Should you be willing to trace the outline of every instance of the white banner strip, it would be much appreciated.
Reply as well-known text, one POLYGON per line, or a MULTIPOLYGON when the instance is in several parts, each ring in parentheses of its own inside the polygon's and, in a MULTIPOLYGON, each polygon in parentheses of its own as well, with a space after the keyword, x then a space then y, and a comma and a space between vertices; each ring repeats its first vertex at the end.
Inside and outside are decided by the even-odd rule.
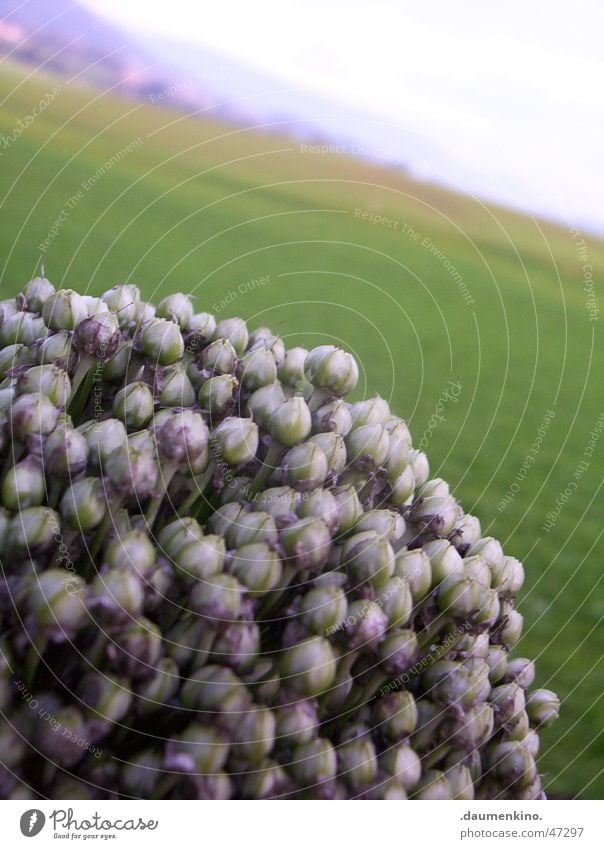
POLYGON ((601 848, 604 844, 602 823, 603 803, 599 801, 499 802, 426 801, 414 802, 301 802, 297 801, 251 802, 170 801, 32 802, 5 801, 0 803, 0 834, 2 847, 57 847, 69 843, 142 847, 167 849, 171 845, 196 849, 244 846, 248 849, 258 846, 265 849, 323 849, 330 846, 339 849, 372 849, 387 844, 397 847, 499 847, 580 847, 584 849, 601 848))

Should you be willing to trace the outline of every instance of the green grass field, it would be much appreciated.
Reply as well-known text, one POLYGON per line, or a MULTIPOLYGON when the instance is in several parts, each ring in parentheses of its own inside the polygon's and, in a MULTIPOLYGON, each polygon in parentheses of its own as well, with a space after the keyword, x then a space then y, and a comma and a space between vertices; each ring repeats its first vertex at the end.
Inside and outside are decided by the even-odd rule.
POLYGON ((521 601, 526 632, 515 654, 538 658, 538 683, 556 689, 563 701, 562 719, 543 735, 541 766, 552 797, 604 797, 604 647, 602 567, 604 436, 595 429, 604 425, 602 317, 586 289, 585 275, 603 269, 604 244, 596 239, 414 181, 401 174, 341 158, 302 152, 298 141, 202 120, 84 90, 62 90, 17 138, 14 132, 51 89, 55 81, 3 65, 0 74, 0 289, 7 298, 35 273, 41 257, 52 282, 97 294, 118 282, 133 281, 153 300, 175 290, 195 293, 197 308, 245 317, 252 327, 268 323, 291 344, 313 345, 333 338, 356 354, 363 370, 358 395, 378 393, 390 399, 394 411, 408 418, 417 445, 423 437, 434 475, 446 478, 466 509, 480 516, 485 531, 500 538, 508 551, 526 562, 527 580, 521 601), (504 508, 501 503, 512 484, 517 491, 504 508))

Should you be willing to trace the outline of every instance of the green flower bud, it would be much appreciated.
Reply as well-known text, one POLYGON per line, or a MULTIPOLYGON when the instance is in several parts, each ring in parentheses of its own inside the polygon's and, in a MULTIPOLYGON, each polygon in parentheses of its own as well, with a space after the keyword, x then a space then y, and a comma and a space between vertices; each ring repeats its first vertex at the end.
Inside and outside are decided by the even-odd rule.
POLYGON ((47 474, 52 476, 73 478, 85 470, 88 462, 89 453, 88 442, 82 433, 73 427, 65 425, 58 425, 55 429, 47 438, 44 444, 44 468, 47 474))
POLYGON ((180 363, 175 365, 166 367, 156 381, 156 385, 159 390, 159 400, 160 406, 179 407, 190 407, 194 405, 196 400, 196 393, 186 371, 180 363))
POLYGON ((245 773, 242 778, 241 793, 244 799, 268 799, 277 798, 291 790, 291 782, 281 766, 273 761, 267 759, 253 771, 245 773))
POLYGON ((41 505, 45 499, 46 489, 44 474, 40 464, 34 459, 29 457, 10 468, 3 479, 1 488, 2 504, 9 510, 16 512, 22 509, 41 505))
POLYGON ((192 662, 194 667, 200 667, 209 660, 211 645, 203 644, 208 642, 207 638, 208 624, 198 616, 192 618, 179 618, 169 630, 165 638, 167 655, 182 669, 192 662))
POLYGON ((111 569, 123 571, 133 571, 143 579, 149 576, 156 566, 156 551, 147 533, 141 530, 134 529, 122 534, 108 544, 104 554, 104 561, 111 569))
POLYGON ((27 348, 22 344, 13 344, 6 346, 0 350, 0 380, 4 380, 8 372, 18 364, 19 356, 27 348))
POLYGON ((25 595, 24 602, 27 612, 37 626, 55 641, 63 641, 71 638, 89 621, 85 601, 85 583, 79 576, 64 569, 49 569, 33 576, 25 576, 22 586, 25 595))
POLYGON ((277 521, 283 517, 290 518, 297 510, 299 503, 300 495, 290 487, 284 486, 280 487, 271 487, 265 490, 258 492, 254 499, 254 508, 269 513, 277 521))
POLYGON ((80 352, 103 362, 114 356, 121 342, 121 337, 118 319, 112 314, 107 312, 93 315, 81 321, 74 333, 74 339, 76 346, 80 352))
POLYGON ((356 387, 359 375, 357 363, 352 355, 334 346, 324 345, 313 349, 306 358, 304 367, 305 375, 308 381, 318 388, 327 389, 335 395, 343 398, 356 387))
POLYGON ((402 549, 396 554, 395 561, 394 576, 400 578, 409 585, 413 601, 417 604, 427 595, 432 585, 432 577, 431 560, 423 549, 408 550, 402 549))
POLYGON ((242 596, 244 589, 234 577, 224 574, 215 574, 208 581, 200 582, 194 585, 189 598, 189 609, 209 620, 219 622, 236 620, 240 613, 242 596))
POLYGON ((211 774, 215 773, 223 767, 226 762, 229 751, 229 742, 225 734, 215 727, 197 724, 191 724, 183 732, 168 741, 166 745, 163 769, 176 773, 211 774))
POLYGON ((376 778, 378 765, 376 751, 369 735, 345 741, 337 747, 338 773, 348 786, 352 788, 368 784, 376 778))
POLYGON ((53 330, 74 330, 87 316, 87 310, 81 296, 71 289, 64 289, 56 292, 48 297, 42 306, 41 314, 47 327, 53 330))
POLYGON ((437 770, 427 770, 422 777, 415 791, 413 798, 419 800, 449 800, 453 798, 452 789, 444 773, 437 770))
POLYGON ((41 312, 43 305, 49 297, 55 293, 55 288, 52 283, 45 278, 41 277, 36 277, 26 284, 22 292, 22 297, 24 301, 24 308, 31 312, 37 313, 41 312))
POLYGON ((335 750, 327 739, 317 738, 311 741, 297 745, 288 759, 287 767, 300 789, 316 789, 316 785, 329 781, 334 778, 337 772, 337 759, 335 750))
POLYGON ((187 329, 193 315, 193 310, 190 298, 182 293, 176 293, 166 297, 160 301, 157 307, 156 313, 158 317, 176 322, 182 329, 187 329))
POLYGON ((281 444, 290 447, 295 445, 305 439, 311 431, 311 413, 304 399, 300 396, 295 396, 284 401, 280 406, 275 409, 270 418, 269 429, 272 438, 281 444))
POLYGON ((303 641, 286 650, 282 655, 279 662, 281 675, 285 686, 305 697, 318 696, 329 689, 334 680, 336 672, 336 660, 330 645, 323 637, 315 636, 303 641))
POLYGON ((217 420, 232 411, 235 405, 239 382, 232 374, 222 374, 206 380, 201 387, 198 394, 198 400, 202 411, 208 418, 210 422, 217 420))
POLYGON ((309 493, 301 502, 297 512, 300 518, 322 518, 329 529, 330 533, 336 533, 340 523, 338 504, 335 497, 331 491, 324 489, 316 489, 309 493))
POLYGON ((122 383, 127 382, 128 374, 133 371, 133 368, 139 361, 142 362, 131 341, 126 341, 121 344, 113 355, 103 362, 102 375, 103 381, 110 382, 117 382, 122 383))
POLYGON ((388 402, 378 395, 372 398, 353 404, 350 409, 352 421, 352 428, 354 429, 364 425, 385 425, 389 420, 391 416, 388 402))
POLYGON ((226 530, 225 535, 227 546, 232 549, 252 543, 265 543, 273 545, 277 543, 278 535, 274 519, 270 514, 259 511, 250 513, 244 513, 226 530))
POLYGON ((511 609, 501 615, 501 626, 498 631, 498 637, 502 644, 509 649, 513 648, 521 637, 523 626, 523 617, 517 610, 511 609))
POLYGON ((522 742, 530 730, 530 721, 525 709, 513 719, 503 730, 502 739, 518 741, 522 742))
POLYGON ((199 538, 178 547, 172 546, 171 560, 178 570, 188 577, 198 581, 212 581, 213 577, 222 571, 226 552, 225 542, 222 537, 210 534, 204 536, 200 533, 199 538))
POLYGON ((418 650, 418 644, 415 632, 411 630, 399 630, 394 633, 388 634, 378 648, 378 659, 383 670, 388 674, 401 674, 409 670, 417 658, 418 650))
POLYGON ((385 461, 389 448, 389 434, 382 425, 363 425, 351 431, 346 438, 346 442, 349 463, 371 468, 380 468, 385 461))
POLYGON ((135 304, 135 312, 134 323, 138 328, 155 317, 157 311, 155 306, 152 303, 139 300, 135 304))
POLYGON ((506 724, 513 723, 525 708, 526 701, 524 692, 521 687, 514 683, 502 684, 493 688, 490 695, 489 700, 493 707, 495 712, 495 722, 496 728, 500 728, 506 724))
POLYGON ((177 663, 172 658, 164 657, 159 660, 153 675, 137 685, 137 705, 142 714, 148 714, 160 708, 168 706, 170 701, 180 686, 180 675, 177 663))
POLYGON ((531 723, 534 727, 543 728, 549 727, 558 718, 560 710, 560 698, 553 692, 546 689, 539 689, 529 693, 526 702, 526 709, 531 723))
MULTIPOLYGON (((238 503, 232 502, 224 505, 217 509, 209 518, 207 527, 211 532, 220 536, 225 536, 227 530, 231 525, 236 523, 239 519, 246 511, 244 507, 238 503)), ((161 533, 159 539, 163 539, 161 533)))
POLYGON ((338 630, 342 627, 347 615, 347 602, 345 593, 336 587, 320 586, 312 589, 303 596, 301 604, 301 622, 313 633, 326 636, 338 630))
POLYGON ((154 795, 161 768, 161 759, 159 754, 148 748, 131 756, 128 763, 122 765, 121 774, 121 786, 124 792, 133 797, 143 799, 149 799, 154 795))
MULTIPOLYGON (((494 712, 491 705, 482 702, 470 706, 454 714, 449 722, 445 721, 442 727, 443 737, 452 745, 464 751, 471 751, 485 745, 492 736, 494 728, 494 712)), ((465 707, 463 698, 460 706, 465 707)))
POLYGON ((409 464, 404 471, 391 481, 391 489, 389 499, 395 507, 406 507, 411 503, 414 493, 415 481, 412 468, 409 464))
POLYGON ((148 431, 142 431, 128 437, 126 449, 119 449, 110 454, 105 463, 103 469, 118 493, 125 497, 135 497, 142 500, 157 491, 159 480, 159 470, 154 443, 148 431))
POLYGON ((259 348, 247 352, 240 361, 238 367, 238 373, 241 385, 245 392, 252 392, 263 386, 273 384, 277 378, 277 369, 273 353, 269 350, 265 348, 259 348))
MULTIPOLYGON (((280 677, 276 668, 272 661, 255 658, 253 667, 247 670, 243 680, 249 687, 255 701, 267 704, 271 704, 275 703, 280 693, 280 677)), ((259 627, 254 625, 254 630, 256 634, 258 648, 259 646, 259 627)))
POLYGON ((325 564, 329 556, 331 545, 331 538, 328 528, 321 519, 302 519, 281 530, 281 543, 287 556, 293 560, 299 569, 311 571, 320 570, 325 564))
POLYGON ((35 316, 33 313, 23 312, 17 312, 3 323, 0 327, 0 347, 4 347, 19 344, 30 346, 38 340, 47 335, 47 329, 43 319, 35 316))
POLYGON ((315 700, 302 699, 297 701, 291 702, 277 708, 274 713, 276 722, 275 729, 275 743, 281 747, 288 747, 310 742, 317 735, 319 728, 319 720, 315 700))
POLYGON ((413 449, 410 452, 409 458, 415 480, 417 486, 423 485, 429 478, 429 462, 427 456, 423 452, 413 449))
POLYGON ((206 425, 200 414, 187 409, 173 408, 168 410, 161 410, 155 415, 150 426, 150 431, 154 435, 158 451, 162 458, 181 464, 185 463, 188 467, 195 463, 207 452, 209 433, 206 425))
POLYGON ((400 783, 406 791, 412 790, 418 783, 421 777, 422 771, 420 759, 414 750, 405 742, 386 748, 379 758, 379 763, 382 769, 388 774, 395 777, 400 783))
POLYGON ((104 315, 110 315, 110 310, 106 303, 100 298, 83 294, 82 300, 86 308, 87 316, 91 317, 103 314, 104 315))
POLYGON ((372 706, 374 715, 378 730, 390 740, 398 740, 412 733, 416 728, 418 716, 417 707, 413 695, 405 690, 383 694, 372 706))
POLYGON ((107 509, 106 495, 102 480, 92 477, 88 477, 74 482, 68 486, 61 500, 60 511, 67 524, 73 528, 84 532, 92 530, 100 524, 105 516, 107 509))
POLYGON ((486 659, 489 669, 489 677, 491 684, 496 684, 503 680, 506 672, 508 663, 507 658, 507 651, 501 646, 490 646, 486 659))
POLYGON ((450 490, 447 482, 440 478, 435 478, 437 479, 429 480, 417 487, 417 498, 435 497, 446 498, 450 495, 450 490))
POLYGON ((39 704, 38 712, 42 716, 48 715, 52 721, 43 721, 36 723, 33 732, 32 744, 40 752, 44 759, 60 767, 71 768, 81 760, 89 745, 88 731, 86 723, 80 711, 74 707, 57 705, 55 699, 51 696, 42 695, 38 700, 39 704))
MULTIPOLYGON (((384 424, 389 435, 389 448, 384 464, 389 480, 395 481, 406 473, 404 481, 416 480, 410 463, 411 437, 407 426, 402 420, 396 419, 384 424)), ((402 493, 402 482, 398 485, 397 490, 402 493)))
POLYGON ((389 627, 394 628, 402 627, 409 622, 413 611, 413 599, 408 582, 399 577, 394 577, 389 580, 381 587, 377 596, 377 600, 381 605, 384 612, 388 618, 389 627))
POLYGON ((107 305, 110 311, 115 314, 122 328, 127 327, 136 320, 140 298, 140 290, 134 284, 122 284, 115 286, 108 290, 102 295, 102 299, 107 305))
POLYGON ((524 569, 522 563, 515 558, 506 556, 501 570, 493 570, 492 577, 492 586, 498 589, 499 593, 506 596, 513 596, 517 594, 521 588, 524 582, 524 569))
POLYGON ((293 347, 286 352, 283 364, 279 367, 278 376, 281 383, 293 388, 305 380, 304 364, 309 351, 301 347, 293 347))
POLYGON ((422 529, 442 535, 448 535, 453 529, 458 513, 458 504, 452 497, 429 496, 415 501, 409 514, 409 521, 422 529))
POLYGON ((347 461, 346 447, 343 437, 336 433, 328 432, 330 433, 321 433, 310 437, 308 441, 311 444, 318 445, 325 455, 328 465, 328 469, 331 474, 337 475, 345 469, 347 461))
POLYGON ((143 585, 140 576, 131 569, 127 571, 114 569, 97 575, 90 587, 90 607, 101 615, 105 621, 112 622, 126 621, 142 612, 144 597, 143 585))
POLYGON ((59 515, 52 509, 40 506, 22 509, 9 522, 6 534, 6 544, 8 549, 18 554, 37 554, 48 550, 55 542, 55 535, 59 533, 60 527, 59 515))
POLYGON ((326 456, 319 446, 309 441, 301 443, 291 448, 284 456, 282 463, 289 485, 301 492, 307 492, 321 486, 325 482, 328 472, 328 462, 326 456))
POLYGON ((246 464, 255 458, 258 447, 258 427, 254 422, 248 419, 233 417, 227 417, 214 428, 211 435, 210 442, 219 458, 230 465, 235 466, 246 464))
POLYGON ((126 385, 116 394, 113 404, 113 412, 115 417, 123 421, 129 430, 137 430, 144 427, 150 420, 153 414, 154 406, 154 399, 151 391, 145 383, 138 381, 126 385))
POLYGON ((281 562, 277 554, 270 546, 263 542, 245 544, 238 548, 233 554, 231 562, 231 571, 237 579, 247 590, 249 595, 253 597, 263 595, 278 586, 282 575, 282 567, 281 562))
POLYGON ((28 394, 22 394, 17 397, 8 411, 9 417, 8 427, 13 439, 21 440, 30 435, 46 436, 54 430, 60 413, 48 397, 38 392, 28 394))
POLYGON ((113 640, 107 647, 107 655, 113 667, 125 675, 136 679, 148 677, 152 674, 160 658, 162 649, 162 636, 158 627, 145 617, 139 617, 129 625, 115 632, 113 640))
POLYGON ((355 527, 363 513, 363 509, 356 490, 354 486, 343 486, 332 490, 337 506, 339 518, 339 533, 346 534, 355 527))
POLYGON ((277 366, 279 369, 284 363, 286 354, 284 342, 281 337, 275 336, 271 333, 270 328, 262 327, 254 331, 250 334, 247 349, 250 351, 263 348, 271 352, 277 366))
POLYGON ((211 340, 215 334, 216 326, 216 320, 214 316, 206 312, 200 312, 192 315, 187 325, 187 350, 193 353, 197 351, 211 340))
POLYGON ((522 741, 524 746, 534 759, 536 759, 538 755, 540 747, 540 739, 536 730, 532 729, 527 732, 522 741))
POLYGON ((182 359, 184 352, 184 341, 178 324, 159 318, 154 318, 142 327, 140 331, 140 349, 144 356, 150 360, 152 364, 166 366, 171 365, 182 359))
MULTIPOLYGON (((495 539, 491 537, 487 537, 478 540, 472 544, 466 555, 468 557, 479 555, 483 557, 494 576, 499 575, 504 565, 504 553, 501 544, 495 539)), ((497 586, 494 582, 493 586, 497 586)))
POLYGON ((200 359, 201 366, 207 374, 214 375, 229 374, 234 373, 237 365, 237 354, 232 344, 226 339, 217 339, 202 351, 200 359))
POLYGON ((526 691, 533 683, 535 678, 535 665, 532 660, 525 658, 519 658, 508 661, 507 669, 502 683, 516 683, 526 691))
POLYGON ((53 364, 65 369, 69 369, 71 362, 75 356, 75 352, 72 347, 72 334, 67 331, 63 331, 52 334, 41 339, 36 343, 37 355, 37 361, 40 365, 53 364))
POLYGON ((358 583, 369 582, 375 589, 383 586, 394 573, 394 553, 388 540, 373 531, 368 531, 355 534, 346 541, 343 551, 343 563, 352 580, 358 583))
POLYGON ((216 637, 212 647, 212 656, 215 661, 231 667, 240 673, 251 669, 257 661, 260 650, 260 629, 256 622, 246 621, 242 622, 234 622, 222 628, 216 637))
POLYGON ((348 609, 348 615, 345 621, 349 650, 361 649, 367 652, 372 652, 384 638, 388 624, 388 618, 378 603, 369 601, 364 598, 350 603, 348 609))
POLYGON ((0 301, 0 326, 13 315, 17 312, 17 301, 15 298, 11 298, 0 301))
POLYGON ((403 517, 395 511, 384 509, 376 509, 365 512, 360 518, 355 528, 355 532, 373 531, 386 538, 389 542, 393 543, 400 539, 404 533, 405 529, 405 523, 403 517))
POLYGON ((463 570, 466 576, 470 578, 486 589, 490 589, 491 573, 486 560, 480 555, 467 555, 463 561, 463 570))
POLYGON ((262 387, 254 392, 248 400, 247 407, 247 412, 254 420, 263 431, 269 431, 271 421, 276 410, 280 408, 286 399, 281 384, 275 383, 262 387))
POLYGON ((35 393, 40 393, 48 398, 55 406, 63 409, 67 406, 71 393, 71 382, 67 373, 63 370, 53 365, 43 365, 30 367, 17 381, 17 391, 19 395, 35 393))
POLYGON ((263 760, 272 750, 275 740, 276 723, 275 716, 272 711, 264 707, 253 707, 239 719, 235 727, 231 747, 231 753, 238 762, 245 764, 248 769, 250 765, 257 764, 263 760))
POLYGON ((86 674, 81 680, 78 689, 78 696, 85 706, 92 712, 93 716, 88 725, 88 732, 92 740, 99 740, 111 732, 113 725, 120 722, 127 714, 133 701, 132 694, 127 681, 123 679, 117 679, 97 671, 86 674))
POLYGON ((500 600, 496 590, 492 590, 482 587, 480 593, 480 599, 478 609, 474 617, 474 622, 478 625, 487 625, 492 626, 496 623, 500 616, 500 600))
POLYGON ((110 418, 99 422, 93 421, 86 422, 77 429, 85 438, 89 449, 89 463, 95 469, 103 469, 109 458, 116 451, 124 450, 127 445, 127 434, 123 423, 117 419, 110 418))
POLYGON ((492 778, 507 789, 514 785, 519 788, 524 788, 530 785, 537 778, 537 772, 534 760, 525 747, 520 742, 505 742, 492 746, 487 753, 487 767, 492 778))
POLYGON ((337 433, 344 437, 347 436, 352 428, 352 418, 349 406, 346 402, 341 399, 336 399, 320 407, 312 416, 313 426, 315 433, 325 433, 330 432, 337 433))
POLYGON ((461 514, 456 521, 454 531, 451 536, 452 542, 463 556, 481 537, 481 532, 480 521, 475 517, 468 514, 461 514))
POLYGON ((182 703, 187 708, 198 711, 218 712, 224 715, 232 714, 235 721, 239 721, 242 712, 249 708, 251 701, 250 695, 243 683, 230 668, 216 665, 206 665, 193 672, 183 686, 181 692, 182 703))
POLYGON ((477 583, 461 575, 453 574, 443 579, 438 589, 437 602, 440 611, 456 618, 463 619, 471 618, 481 607, 481 588, 477 583))
POLYGON ((249 336, 247 326, 244 320, 239 318, 233 318, 220 321, 216 327, 215 336, 216 339, 225 339, 229 341, 235 350, 238 356, 242 356, 248 346, 249 336))

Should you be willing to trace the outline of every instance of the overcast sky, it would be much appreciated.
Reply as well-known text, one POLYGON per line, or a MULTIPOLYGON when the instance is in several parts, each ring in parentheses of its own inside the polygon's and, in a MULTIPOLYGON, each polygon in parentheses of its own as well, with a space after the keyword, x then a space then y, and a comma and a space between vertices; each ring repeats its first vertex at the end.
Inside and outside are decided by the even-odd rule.
POLYGON ((193 0, 85 0, 89 6, 136 29, 196 42, 269 73, 280 81, 321 94, 385 122, 409 128, 447 152, 446 165, 435 160, 417 164, 422 175, 448 181, 462 189, 573 222, 604 232, 604 167, 604 51, 600 48, 604 27, 604 4, 596 0, 569 3, 513 0, 504 4, 485 3, 481 0, 431 0, 422 4, 414 0, 225 0, 217 4, 193 0))

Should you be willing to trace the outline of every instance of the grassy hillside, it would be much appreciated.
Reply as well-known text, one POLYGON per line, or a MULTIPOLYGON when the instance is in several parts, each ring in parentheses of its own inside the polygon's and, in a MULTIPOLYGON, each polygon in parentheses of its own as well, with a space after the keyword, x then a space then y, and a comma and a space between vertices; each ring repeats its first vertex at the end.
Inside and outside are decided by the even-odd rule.
POLYGON ((98 293, 117 282, 135 281, 150 299, 177 290, 195 293, 198 307, 272 326, 291 344, 311 345, 334 338, 357 355, 363 372, 359 394, 379 392, 409 421, 417 443, 426 444, 434 476, 446 477, 467 510, 480 516, 484 528, 526 563, 527 580, 521 604, 527 628, 516 653, 538 658, 539 682, 558 691, 564 701, 561 721, 543 735, 545 780, 552 796, 596 798, 604 796, 602 569, 602 483, 604 471, 604 425, 602 320, 585 289, 585 275, 602 271, 604 245, 596 239, 418 183, 392 171, 302 149, 289 138, 225 126, 81 90, 60 90, 41 111, 38 107, 55 82, 38 76, 29 80, 2 63, 0 75, 0 288, 6 297, 33 275, 42 256, 47 274, 57 284, 98 293), (501 503, 512 485, 516 494, 501 503), (26 126, 17 138, 18 119, 26 126))

